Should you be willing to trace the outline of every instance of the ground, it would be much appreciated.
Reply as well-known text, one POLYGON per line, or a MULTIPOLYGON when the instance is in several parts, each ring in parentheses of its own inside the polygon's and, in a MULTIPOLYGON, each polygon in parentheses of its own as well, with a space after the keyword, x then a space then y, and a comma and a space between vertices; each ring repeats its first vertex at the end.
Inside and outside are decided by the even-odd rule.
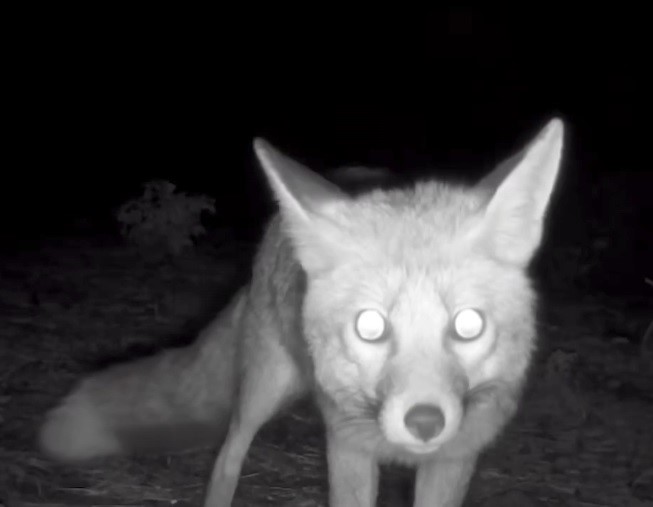
MULTIPOLYGON (((34 446, 35 431, 45 412, 69 389, 74 381, 106 359, 133 349, 170 343, 177 337, 192 335, 237 283, 247 258, 238 247, 189 255, 172 263, 153 266, 142 261, 135 250, 111 241, 64 239, 19 255, 3 255, 0 270, 0 505, 23 505, 197 505, 214 455, 211 449, 178 455, 113 458, 78 466, 65 466, 49 461, 34 446)), ((544 294, 540 323, 541 343, 530 386, 518 415, 499 441, 484 454, 470 489, 466 506, 515 506, 644 507, 653 505, 653 371, 650 358, 638 344, 651 318, 650 301, 622 296, 592 296, 568 289, 544 294)), ((247 459, 237 494, 237 506, 281 505, 303 507, 326 505, 327 486, 322 427, 311 406, 304 403, 270 424, 258 436, 247 459)), ((409 505, 410 471, 394 468, 384 470, 379 504, 387 506, 409 505)))

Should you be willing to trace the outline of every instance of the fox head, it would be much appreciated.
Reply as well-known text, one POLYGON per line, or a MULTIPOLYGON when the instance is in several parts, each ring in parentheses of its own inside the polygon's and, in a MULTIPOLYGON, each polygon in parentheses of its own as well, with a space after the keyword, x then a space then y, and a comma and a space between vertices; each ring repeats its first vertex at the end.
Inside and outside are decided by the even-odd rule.
POLYGON ((524 379, 535 340, 533 308, 534 296, 526 270, 541 241, 545 215, 560 165, 563 140, 563 123, 553 118, 526 147, 472 187, 435 181, 419 182, 409 189, 377 190, 353 197, 259 138, 253 146, 280 206, 283 229, 308 280, 303 308, 304 333, 314 362, 317 385, 333 408, 334 425, 343 436, 349 434, 356 443, 373 447, 378 453, 402 451, 415 458, 456 445, 482 445, 514 411, 514 403, 524 379))

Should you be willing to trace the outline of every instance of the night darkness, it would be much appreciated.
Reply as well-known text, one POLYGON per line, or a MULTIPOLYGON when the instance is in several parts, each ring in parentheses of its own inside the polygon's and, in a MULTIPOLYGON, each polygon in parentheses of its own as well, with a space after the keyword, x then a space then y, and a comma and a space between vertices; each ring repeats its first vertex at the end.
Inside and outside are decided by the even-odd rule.
MULTIPOLYGON (((107 503, 183 500, 199 502, 214 454, 204 451, 161 458, 149 455, 104 460, 87 467, 54 463, 36 449, 34 435, 45 413, 84 375, 106 364, 191 340, 249 275, 253 252, 275 204, 251 145, 259 136, 321 174, 349 165, 388 169, 388 187, 434 176, 473 182, 528 142, 548 120, 556 115, 565 121, 565 149, 560 177, 551 202, 544 244, 531 269, 543 302, 539 324, 544 336, 536 361, 539 380, 513 425, 481 461, 465 506, 644 506, 653 500, 653 412, 653 233, 652 174, 647 150, 648 114, 644 112, 643 75, 650 59, 640 11, 557 8, 535 4, 518 10, 451 7, 379 13, 320 8, 283 11, 258 7, 167 10, 162 7, 29 12, 17 19, 3 81, 9 83, 4 171, 0 193, 3 237, 0 255, 0 488, 0 499, 16 507, 22 501, 91 503, 87 495, 72 495, 70 488, 93 491, 107 503), (127 200, 139 197, 148 180, 169 180, 182 192, 215 198, 215 213, 202 219, 206 232, 180 255, 152 258, 152 251, 134 246, 122 237, 115 211, 127 200)), ((310 404, 302 405, 265 427, 256 439, 238 486, 237 505, 326 505, 327 478, 322 428, 310 404)), ((381 505, 410 505, 409 478, 403 469, 390 469, 381 487, 381 505)))

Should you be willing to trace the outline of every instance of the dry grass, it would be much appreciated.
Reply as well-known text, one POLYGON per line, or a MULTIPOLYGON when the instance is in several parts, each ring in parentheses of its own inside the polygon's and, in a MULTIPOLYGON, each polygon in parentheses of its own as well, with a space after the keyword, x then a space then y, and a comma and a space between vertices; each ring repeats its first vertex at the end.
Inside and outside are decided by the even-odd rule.
MULTIPOLYGON (((125 247, 69 241, 27 257, 3 259, 0 269, 0 334, 0 498, 8 505, 197 505, 213 455, 210 449, 178 455, 107 459, 82 466, 64 466, 48 461, 34 448, 34 433, 45 411, 86 371, 95 367, 98 361, 135 347, 166 344, 179 335, 192 335, 206 316, 210 314, 238 280, 234 263, 247 257, 236 251, 219 257, 197 256, 164 268, 150 269, 125 247)), ((502 439, 484 457, 469 494, 469 506, 549 505, 572 506, 650 506, 653 501, 653 432, 653 369, 640 355, 637 341, 650 321, 645 301, 549 296, 541 325, 544 338, 533 381, 521 411, 502 439)), ((238 492, 238 506, 281 505, 303 507, 325 505, 327 485, 322 427, 311 406, 306 403, 268 425, 257 437, 244 469, 238 492)), ((390 506, 409 505, 410 472, 402 469, 385 469, 380 504, 390 506)))

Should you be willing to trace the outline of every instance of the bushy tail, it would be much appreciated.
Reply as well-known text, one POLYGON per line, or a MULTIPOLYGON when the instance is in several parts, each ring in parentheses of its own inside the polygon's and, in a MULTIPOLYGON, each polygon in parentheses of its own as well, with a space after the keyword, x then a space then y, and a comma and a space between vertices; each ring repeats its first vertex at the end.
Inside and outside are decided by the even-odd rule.
POLYGON ((167 350, 150 357, 114 366, 83 379, 59 405, 49 412, 40 430, 39 439, 42 450, 51 457, 64 461, 79 461, 103 456, 139 452, 166 452, 219 443, 223 437, 230 417, 236 369, 236 348, 239 324, 244 298, 240 293, 202 333, 195 343, 183 348, 167 350))

